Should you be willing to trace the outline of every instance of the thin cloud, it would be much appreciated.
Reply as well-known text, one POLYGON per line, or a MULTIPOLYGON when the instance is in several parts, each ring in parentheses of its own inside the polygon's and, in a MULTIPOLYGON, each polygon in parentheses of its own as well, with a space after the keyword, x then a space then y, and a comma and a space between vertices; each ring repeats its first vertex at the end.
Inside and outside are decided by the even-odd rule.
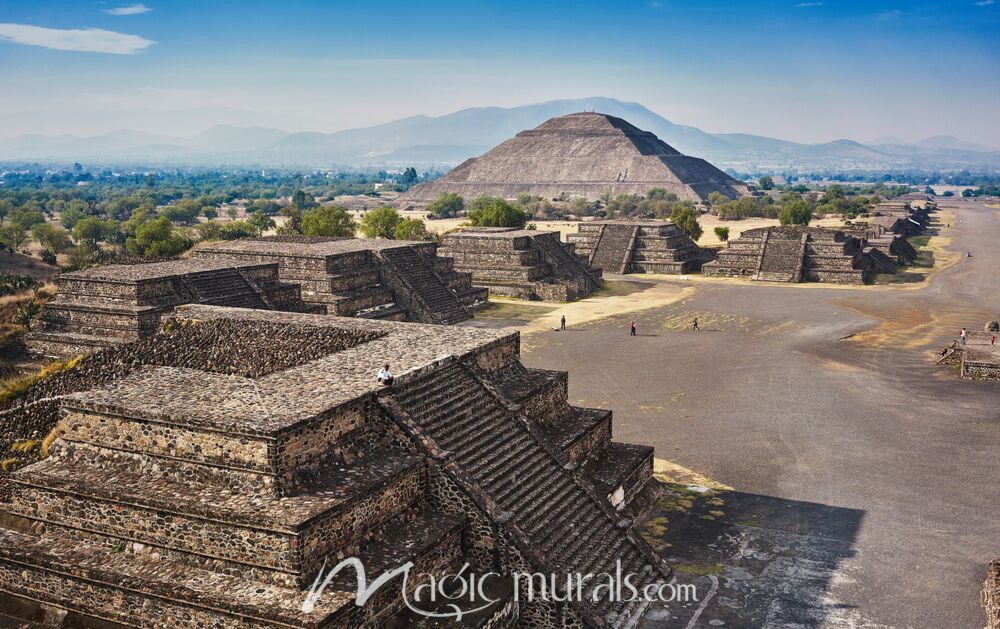
POLYGON ((881 21, 890 21, 899 19, 902 15, 902 11, 898 10, 883 11, 879 13, 874 18, 881 21))
POLYGON ((14 43, 65 51, 88 52, 125 55, 138 53, 157 42, 139 36, 94 28, 76 29, 55 29, 15 23, 0 23, 0 39, 14 43))
POLYGON ((141 3, 136 3, 138 4, 125 5, 111 9, 107 9, 101 10, 107 14, 117 16, 134 15, 141 14, 153 11, 153 9, 141 3))
POLYGON ((995 4, 995 0, 981 0, 977 2, 976 1, 976 6, 985 7, 985 6, 989 6, 995 4))
POLYGON ((796 8, 801 8, 818 7, 823 5, 823 2, 801 2, 795 5, 796 8))

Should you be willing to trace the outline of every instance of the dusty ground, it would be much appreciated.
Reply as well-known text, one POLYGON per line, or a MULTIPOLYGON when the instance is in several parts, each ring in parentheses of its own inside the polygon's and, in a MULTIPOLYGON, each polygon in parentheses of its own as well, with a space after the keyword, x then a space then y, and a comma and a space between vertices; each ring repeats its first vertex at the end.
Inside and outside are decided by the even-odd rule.
MULTIPOLYGON (((541 331, 567 307, 559 306, 525 323, 524 361, 530 366, 570 370, 570 400, 581 405, 615 409, 615 439, 655 445, 662 479, 674 482, 644 528, 678 569, 678 580, 696 583, 705 602, 652 610, 645 620, 647 627, 769 627, 904 628, 982 627, 978 593, 988 561, 1000 555, 1000 383, 960 381, 953 369, 934 365, 934 351, 952 340, 963 325, 980 329, 986 320, 1000 317, 1000 228, 998 213, 976 202, 955 200, 956 214, 940 251, 952 264, 913 284, 848 288, 772 285, 628 276, 630 282, 688 288, 668 303, 590 320, 571 318, 568 332, 541 331), (626 326, 634 318, 641 336, 629 339, 626 326), (689 330, 692 317, 698 316, 703 332, 689 330), (972 250, 971 259, 956 254, 972 250)), ((502 321, 480 319, 478 325, 496 325, 502 321)))

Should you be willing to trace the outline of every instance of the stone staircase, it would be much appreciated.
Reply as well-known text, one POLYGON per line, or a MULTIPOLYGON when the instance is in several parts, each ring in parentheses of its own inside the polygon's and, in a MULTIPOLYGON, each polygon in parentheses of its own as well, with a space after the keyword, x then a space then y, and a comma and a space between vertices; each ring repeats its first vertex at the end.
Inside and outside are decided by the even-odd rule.
POLYGON ((252 286, 247 277, 240 273, 238 269, 232 268, 212 272, 194 273, 180 277, 187 289, 196 297, 198 303, 262 309, 268 308, 258 289, 252 286))
MULTIPOLYGON (((452 358, 442 361, 438 368, 403 377, 383 400, 384 407, 413 439, 423 440, 456 483, 474 494, 485 496, 487 504, 495 505, 493 521, 507 531, 525 556, 533 559, 535 569, 548 573, 615 573, 615 559, 620 558, 622 573, 637 573, 637 583, 646 584, 668 580, 670 571, 649 548, 629 531, 629 522, 616 516, 608 504, 572 471, 575 467, 562 453, 548 446, 542 434, 492 385, 460 361, 452 358)), ((581 614, 599 626, 628 626, 637 621, 646 608, 641 602, 610 601, 602 598, 591 604, 594 583, 585 586, 585 603, 573 603, 581 614)))
POLYGON ((605 224, 603 228, 593 254, 592 261, 593 265, 619 273, 625 273, 628 262, 631 258, 631 249, 629 245, 633 241, 634 226, 623 224, 605 224), (628 261, 623 253, 627 253, 628 261))
POLYGON ((36 352, 50 356, 65 356, 86 353, 152 336, 157 332, 162 315, 178 305, 194 303, 256 309, 306 311, 310 308, 301 300, 299 286, 279 282, 277 265, 245 262, 224 262, 208 260, 177 260, 143 265, 109 265, 60 275, 57 279, 58 291, 56 298, 45 305, 33 325, 26 342, 36 352))
POLYGON ((569 253, 558 238, 558 234, 541 234, 533 239, 533 244, 542 251, 543 256, 552 268, 554 274, 573 278, 582 282, 582 294, 588 294, 600 288, 599 274, 589 269, 574 255, 569 253))
POLYGON ((378 252, 378 257, 389 267, 382 272, 387 284, 400 283, 396 288, 396 293, 407 305, 414 318, 424 323, 455 324, 470 318, 470 314, 454 291, 437 274, 429 263, 409 246, 394 248, 384 248, 378 252))
POLYGON ((323 309, 326 314, 364 318, 454 324, 472 317, 470 309, 479 308, 487 304, 488 291, 472 286, 467 274, 457 273, 450 266, 450 260, 437 257, 436 245, 428 242, 401 242, 372 239, 310 239, 305 237, 289 241, 270 239, 216 243, 199 249, 195 254, 199 258, 273 262, 278 265, 281 280, 301 286, 302 300, 323 309), (438 265, 448 267, 438 274, 438 265))
POLYGON ((796 234, 792 237, 784 238, 780 232, 767 234, 763 247, 757 271, 754 278, 758 280, 782 282, 795 282, 799 281, 804 254, 804 235, 796 234))

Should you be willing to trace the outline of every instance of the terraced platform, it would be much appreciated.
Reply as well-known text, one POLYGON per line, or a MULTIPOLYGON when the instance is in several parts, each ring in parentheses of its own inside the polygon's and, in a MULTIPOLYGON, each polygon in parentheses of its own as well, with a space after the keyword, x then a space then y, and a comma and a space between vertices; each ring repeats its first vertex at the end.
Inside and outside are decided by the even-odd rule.
POLYGON ((576 233, 567 235, 568 242, 575 246, 576 254, 590 264, 615 273, 644 273, 683 274, 701 268, 702 264, 711 258, 711 253, 698 247, 679 227, 668 221, 609 220, 581 222, 576 233))
POLYGON ((454 268, 470 274, 473 284, 487 288, 491 293, 533 300, 554 301, 572 301, 586 296, 601 287, 601 271, 572 255, 572 246, 564 245, 560 240, 558 232, 542 232, 509 228, 468 228, 445 236, 439 254, 453 261, 454 268))
MULTIPOLYGON (((525 369, 519 362, 519 335, 505 331, 187 304, 170 315, 172 332, 149 339, 149 351, 160 357, 97 387, 58 397, 59 414, 48 456, 8 475, 9 501, 0 507, 0 593, 18 603, 3 610, 34 608, 132 626, 293 627, 404 627, 416 614, 405 598, 430 575, 454 574, 463 566, 508 578, 516 571, 614 573, 618 563, 642 585, 669 581, 672 570, 631 530, 630 500, 651 482, 652 449, 611 442, 611 412, 569 406, 564 372, 525 369), (362 606, 356 605, 356 577, 350 569, 333 579, 311 607, 307 590, 339 560, 360 558, 369 578, 412 562, 411 579, 390 581, 362 606), (387 361, 398 376, 392 387, 379 384, 374 371, 387 361), (316 339, 312 351, 302 350, 306 338, 316 339)), ((645 600, 616 600, 590 586, 585 599, 562 605, 545 599, 514 604, 510 590, 461 625, 475 627, 632 627, 646 611, 645 600)))
POLYGON ((282 281, 300 285, 304 301, 322 309, 328 314, 378 319, 405 320, 427 323, 452 324, 471 318, 473 311, 487 304, 487 290, 472 286, 469 276, 453 269, 449 259, 438 257, 435 243, 369 239, 311 238, 302 237, 274 237, 262 239, 212 243, 197 249, 194 255, 199 259, 276 263, 282 281))

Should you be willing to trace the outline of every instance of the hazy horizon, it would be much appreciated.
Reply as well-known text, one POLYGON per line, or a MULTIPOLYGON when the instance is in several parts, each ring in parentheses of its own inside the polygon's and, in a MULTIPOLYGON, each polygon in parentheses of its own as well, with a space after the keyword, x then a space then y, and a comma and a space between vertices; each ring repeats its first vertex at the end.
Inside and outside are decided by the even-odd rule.
POLYGON ((913 141, 942 134, 1000 148, 998 47, 993 36, 1000 24, 1000 5, 993 0, 971 0, 939 5, 909 2, 701 2, 696 5, 650 0, 612 6, 597 2, 481 4, 438 2, 433 8, 390 2, 373 11, 363 5, 302 2, 286 5, 222 2, 77 3, 67 0, 27 4, 0 0, 0 78, 6 89, 0 108, 0 138, 32 133, 89 136, 124 128, 170 136, 190 137, 216 124, 327 132, 378 124, 414 115, 440 116, 468 107, 509 107, 551 100, 602 96, 637 102, 674 122, 716 133, 749 133, 808 143, 847 138, 863 142, 890 135, 913 141))

